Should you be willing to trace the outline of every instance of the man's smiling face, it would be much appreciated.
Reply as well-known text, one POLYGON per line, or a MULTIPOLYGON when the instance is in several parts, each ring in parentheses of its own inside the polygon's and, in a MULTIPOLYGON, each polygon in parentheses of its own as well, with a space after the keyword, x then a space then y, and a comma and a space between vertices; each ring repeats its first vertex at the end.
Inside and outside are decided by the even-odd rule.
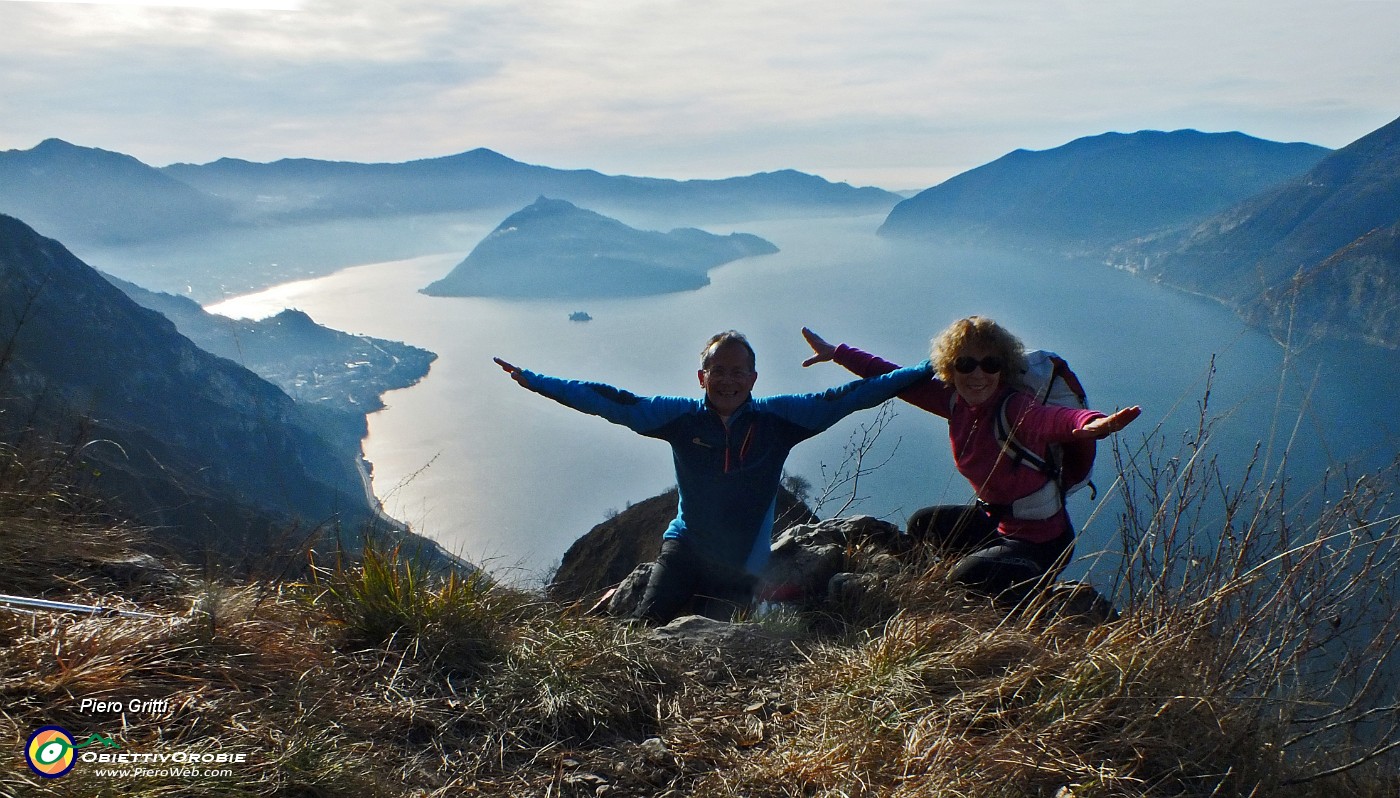
POLYGON ((748 350, 741 344, 728 342, 712 353, 706 366, 698 371, 698 378, 710 406, 722 416, 729 416, 749 399, 757 377, 748 350))

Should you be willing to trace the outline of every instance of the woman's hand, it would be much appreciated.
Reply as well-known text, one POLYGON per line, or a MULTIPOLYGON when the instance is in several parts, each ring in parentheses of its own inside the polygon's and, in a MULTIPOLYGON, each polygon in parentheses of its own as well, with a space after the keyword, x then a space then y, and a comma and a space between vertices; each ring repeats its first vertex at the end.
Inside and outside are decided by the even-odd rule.
POLYGON ((1125 427, 1140 416, 1142 412, 1140 406, 1132 406, 1107 416, 1095 419, 1087 423, 1082 427, 1073 431, 1072 436, 1076 439, 1101 439, 1117 432, 1125 427))
POLYGON ((516 382, 523 387, 529 388, 529 386, 523 374, 521 369, 506 361, 498 357, 493 357, 493 361, 505 371, 516 382))
POLYGON ((836 348, 808 328, 804 327, 801 332, 815 354, 804 361, 802 365, 806 367, 822 362, 833 361, 836 348))

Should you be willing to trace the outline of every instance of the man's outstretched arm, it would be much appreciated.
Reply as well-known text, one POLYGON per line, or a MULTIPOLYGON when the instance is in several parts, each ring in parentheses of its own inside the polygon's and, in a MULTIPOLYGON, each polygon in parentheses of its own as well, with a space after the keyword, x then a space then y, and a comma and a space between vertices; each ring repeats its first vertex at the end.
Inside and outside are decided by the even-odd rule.
POLYGON ((561 379, 522 369, 496 356, 493 361, 519 385, 578 411, 595 415, 643 434, 656 429, 697 407, 697 400, 681 397, 653 396, 649 397, 639 396, 603 383, 561 379))
POLYGON ((824 430, 851 413, 879 405, 913 385, 929 379, 932 374, 931 364, 926 360, 918 365, 899 369, 874 377, 858 380, 817 393, 774 396, 764 399, 767 408, 791 421, 816 432, 824 430))

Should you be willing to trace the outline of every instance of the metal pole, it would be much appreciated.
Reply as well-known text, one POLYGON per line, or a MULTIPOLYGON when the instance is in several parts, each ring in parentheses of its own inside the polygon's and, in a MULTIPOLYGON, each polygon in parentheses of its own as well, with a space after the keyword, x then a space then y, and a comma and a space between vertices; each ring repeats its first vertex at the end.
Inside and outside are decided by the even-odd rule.
POLYGON ((97 615, 116 615, 124 617, 145 618, 157 618, 155 614, 124 610, 72 603, 10 595, 0 594, 0 604, 31 609, 62 612, 76 612, 97 615))

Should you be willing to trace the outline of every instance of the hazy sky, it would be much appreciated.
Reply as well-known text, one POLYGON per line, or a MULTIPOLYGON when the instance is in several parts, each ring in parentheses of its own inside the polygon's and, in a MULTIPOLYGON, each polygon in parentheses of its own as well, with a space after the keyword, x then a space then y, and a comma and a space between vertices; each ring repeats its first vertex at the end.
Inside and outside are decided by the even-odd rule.
POLYGON ((657 177, 724 177, 791 167, 839 181, 897 189, 923 188, 1019 148, 1044 149, 1107 131, 1194 128, 1340 147, 1400 116, 1400 0, 1178 0, 1168 3, 1036 0, 789 1, 737 0, 281 0, 70 3, 0 0, 0 149, 28 149, 47 137, 127 153, 155 166, 230 156, 262 161, 293 157, 396 162, 486 147, 527 163, 657 177))

